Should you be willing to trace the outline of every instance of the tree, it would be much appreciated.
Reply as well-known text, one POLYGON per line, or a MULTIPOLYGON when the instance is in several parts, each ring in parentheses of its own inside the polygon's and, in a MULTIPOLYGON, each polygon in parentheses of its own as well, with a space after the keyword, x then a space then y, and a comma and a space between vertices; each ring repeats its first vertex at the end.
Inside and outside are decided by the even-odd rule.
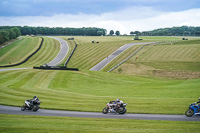
POLYGON ((3 43, 10 40, 10 32, 7 30, 0 30, 0 35, 1 33, 0 38, 0 43, 3 43))
POLYGON ((110 32, 111 37, 114 33, 114 31, 112 29, 110 32))
POLYGON ((20 28, 15 28, 17 27, 13 28, 13 30, 16 34, 16 37, 19 37, 21 34, 20 30, 18 29, 20 28))
POLYGON ((132 35, 134 35, 134 32, 132 31, 129 33, 132 35))
POLYGON ((139 35, 141 33, 139 31, 135 31, 134 34, 139 35))
POLYGON ((114 33, 118 36, 121 34, 119 33, 121 32, 117 31, 114 33))
POLYGON ((97 36, 99 36, 103 35, 103 31, 97 31, 97 36))
POLYGON ((8 29, 9 33, 10 33, 9 37, 11 38, 9 39, 15 39, 16 37, 16 33, 12 30, 14 29, 8 29))

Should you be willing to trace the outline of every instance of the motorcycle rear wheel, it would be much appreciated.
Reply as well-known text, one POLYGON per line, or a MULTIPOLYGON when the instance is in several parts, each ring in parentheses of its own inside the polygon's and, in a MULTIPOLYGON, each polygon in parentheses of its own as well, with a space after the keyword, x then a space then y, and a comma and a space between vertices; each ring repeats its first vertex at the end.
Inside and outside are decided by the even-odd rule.
POLYGON ((185 113, 186 116, 189 117, 193 116, 194 112, 194 110, 192 109, 188 109, 185 113))
POLYGON ((24 105, 21 107, 21 111, 25 111, 26 107, 24 105))
POLYGON ((105 108, 102 110, 103 114, 107 114, 108 113, 108 109, 106 108, 105 108))

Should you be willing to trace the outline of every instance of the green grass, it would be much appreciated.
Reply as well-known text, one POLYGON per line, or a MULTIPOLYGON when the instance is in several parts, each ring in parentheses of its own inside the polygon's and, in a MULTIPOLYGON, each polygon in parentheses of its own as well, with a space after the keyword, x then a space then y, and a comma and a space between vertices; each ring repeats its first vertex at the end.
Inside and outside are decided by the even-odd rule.
MULTIPOLYGON (((171 44, 160 44, 147 46, 145 47, 139 52, 134 56, 119 67, 112 72, 119 73, 133 75, 144 75, 155 76, 154 71, 155 69, 158 73, 157 74, 162 77, 172 78, 199 78, 200 76, 200 44, 200 40, 191 40, 187 41, 182 41, 171 44), (137 61, 136 57, 138 57, 137 61)), ((107 71, 128 56, 127 54, 131 55, 136 50, 138 46, 137 47, 133 47, 128 50, 122 54, 116 59, 111 62, 108 66, 104 68, 104 71, 107 71)))
POLYGON ((39 45, 41 41, 42 40, 38 38, 40 37, 22 37, 22 39, 18 41, 14 42, 11 44, 1 49, 0 50, 0 65, 8 65, 9 63, 14 64, 22 61, 28 56, 36 50, 39 45))
POLYGON ((191 132, 195 133, 199 133, 200 128, 199 123, 200 125, 200 122, 194 122, 172 121, 168 121, 146 120, 134 120, 112 119, 103 119, 97 118, 93 119, 89 118, 82 118, 60 117, 55 117, 37 116, 33 116, 11 115, 6 115, 0 114, 0 132, 22 133, 27 131, 31 133, 34 132, 42 133, 46 132, 50 133, 57 132, 90 132, 94 133, 99 132, 117 132, 122 133, 120 132, 127 133, 133 132, 136 133, 156 132, 165 133, 191 133, 191 132))
POLYGON ((130 39, 134 38, 133 36, 129 36, 123 37, 122 36, 118 37, 114 36, 96 37, 86 36, 88 37, 83 37, 77 36, 79 37, 75 37, 75 41, 78 42, 78 46, 70 62, 69 63, 69 67, 72 67, 82 69, 89 69, 91 68, 109 55, 119 48, 119 47, 128 43, 147 42, 159 41, 170 40, 180 40, 180 38, 176 37, 140 37, 144 39, 145 40, 139 41, 134 41, 130 39), (96 42, 98 41, 99 43, 92 43, 93 39, 96 42))
MULTIPOLYGON (((127 61, 127 63, 139 63, 156 68, 157 69, 172 70, 170 69, 177 70, 188 70, 199 71, 200 69, 200 40, 194 40, 192 41, 185 41, 174 43, 173 45, 169 44, 162 44, 153 46, 148 46, 143 49, 137 54, 134 57, 127 61), (136 61, 135 58, 138 57, 138 58, 136 61)), ((123 55, 127 54, 129 52, 125 52, 123 55)), ((132 53, 134 52, 133 50, 132 53)))
MULTIPOLYGON (((3 64, 11 62, 15 62, 15 63, 23 61, 26 57, 33 53, 39 46, 41 42, 41 38, 37 37, 27 37, 23 36, 22 38, 23 38, 22 40, 15 42, 12 44, 0 50, 0 64, 3 64)), ((44 40, 43 44, 40 50, 26 62, 23 64, 15 67, 28 67, 39 66, 48 63, 54 59, 56 57, 60 50, 60 45, 58 41, 54 39, 48 37, 44 37, 43 36, 44 40)))
MULTIPOLYGON (((78 50, 75 52, 74 59, 71 60, 71 67, 77 67, 73 63, 80 63, 82 69, 78 72, 62 71, 25 70, 11 71, 1 72, 0 81, 0 94, 2 98, 0 104, 19 106, 23 105, 24 99, 28 99, 35 95, 39 96, 43 102, 42 108, 55 109, 86 111, 94 111, 101 112, 102 109, 109 100, 120 98, 129 103, 128 108, 128 112, 133 113, 149 113, 172 114, 184 114, 185 111, 190 103, 194 102, 199 95, 195 92, 198 92, 200 84, 199 79, 187 80, 176 80, 147 77, 129 76, 125 75, 83 70, 92 67, 91 63, 93 59, 90 56, 86 56, 88 51, 99 57, 106 53, 104 50, 110 46, 114 49, 118 47, 126 42, 131 41, 131 37, 76 37, 75 41, 79 42, 78 50), (101 42, 98 44, 91 44, 92 39, 101 42), (85 61, 85 65, 81 63, 85 61), (100 106, 96 106, 97 102, 100 106), (166 105, 163 107, 163 102, 166 105), (102 52, 98 52, 99 49, 102 52), (57 101, 61 101, 58 104, 57 101)), ((146 47, 139 54, 138 62, 144 58, 147 62, 141 61, 140 64, 145 66, 144 63, 150 63, 151 61, 149 57, 155 58, 156 62, 160 63, 162 66, 166 66, 173 62, 170 56, 179 49, 181 53, 180 55, 175 53, 173 56, 177 56, 176 63, 180 60, 184 61, 185 59, 194 65, 197 61, 197 67, 199 60, 199 56, 198 52, 199 46, 197 41, 181 41, 184 43, 179 43, 172 45, 159 45, 146 47), (163 54, 163 59, 168 61, 170 61, 163 65, 159 62, 162 60, 156 56, 159 51, 159 56, 163 54), (196 53, 196 55, 191 54, 190 58, 185 58, 190 53, 196 53), (185 49, 190 51, 181 52, 185 49), (164 51, 171 51, 168 53, 164 51)), ((19 67, 25 67, 44 64, 52 60, 56 56, 59 51, 59 44, 56 40, 46 37, 43 38, 45 39, 43 48, 27 62, 19 67)), ((120 55, 119 59, 123 59, 136 50, 137 46, 131 48, 121 55, 120 55)), ((162 37, 145 37, 147 41, 152 39, 153 41, 158 40, 170 39, 173 37, 160 38, 162 37)), ((70 42, 70 48, 71 50, 75 42, 70 42)), ((121 74, 125 69, 118 70, 121 74)), ((134 61, 129 59, 130 63, 134 61)))
MULTIPOLYGON (((179 43, 172 45, 157 45, 152 47, 143 54, 140 55, 137 61, 139 63, 140 63, 151 66, 155 68, 160 69, 171 70, 169 69, 178 70, 193 70, 200 71, 200 40, 198 40, 194 42, 196 43, 186 43, 185 45, 185 42, 181 43, 179 43)), ((135 60, 134 59, 130 60, 131 61, 135 60)))
POLYGON ((68 110, 101 112, 106 105, 107 102, 114 99, 119 98, 128 103, 127 110, 128 108, 128 113, 139 113, 180 114, 184 114, 190 103, 197 101, 199 96, 198 92, 200 84, 200 79, 186 80, 176 80, 162 79, 139 77, 100 72, 87 71, 75 72, 67 71, 21 70, 16 71, 9 71, 1 72, 0 81, 0 93, 1 99, 0 104, 17 106, 21 106, 26 99, 32 98, 36 94, 43 102, 41 106, 42 108, 68 110))
MULTIPOLYGON (((29 99, 36 95, 42 100, 41 108, 51 109, 66 110, 82 111, 101 112, 108 101, 119 98, 128 103, 127 108, 127 113, 140 113, 163 114, 184 114, 190 104, 198 100, 199 94, 200 79, 189 79, 185 80, 169 79, 125 75, 112 73, 88 71, 88 70, 108 55, 124 44, 139 41, 132 41, 130 37, 75 37, 75 41, 79 43, 77 49, 70 62, 68 67, 74 67, 82 70, 77 72, 70 71, 28 70, 20 70, 0 72, 0 104, 16 106, 23 106, 24 100, 29 99), (100 41, 100 44, 91 44, 92 40, 100 41)), ((71 118, 69 117, 46 117, 34 116, 6 115, 0 114, 0 132, 77 132, 166 132, 199 132, 199 122, 182 122, 166 121, 134 120, 110 119, 71 118)), ((130 65, 127 70, 131 68, 134 63, 141 70, 141 66, 148 70, 149 68, 153 70, 158 69, 168 70, 168 66, 174 63, 174 70, 176 65, 178 70, 188 70, 198 72, 199 54, 199 43, 195 41, 184 41, 173 45, 158 45, 144 48, 138 55, 138 63, 135 63, 135 57, 121 66, 130 65), (164 62, 158 57, 151 56, 155 59, 155 64, 150 64, 152 60, 149 58, 151 54, 157 53, 163 49, 158 55, 162 55, 164 62), (180 50, 182 56, 176 54, 174 49, 180 50), (183 65, 189 62, 193 65, 183 65), (163 54, 165 50, 171 52, 163 54), (189 54, 186 50, 190 50, 189 54), (172 59, 171 54, 174 54, 172 59)), ((41 65, 50 61, 56 56, 59 51, 60 46, 58 41, 44 36, 45 41, 42 49, 27 62, 17 67, 28 67, 37 65, 41 65)), ((139 37, 144 39, 143 42, 147 41, 151 42, 155 41, 178 40, 182 38, 174 37, 139 37)), ((113 66, 135 51, 138 46, 129 49, 107 67, 103 71, 113 66)), ((69 41, 71 51, 74 45, 74 41, 69 41)), ((124 69, 121 69, 120 73, 124 73, 124 69)), ((61 38, 66 39, 66 37, 61 38)))
POLYGON ((54 39, 48 37, 44 37, 43 36, 44 40, 43 44, 40 50, 32 57, 25 63, 19 66, 16 67, 30 67, 43 65, 50 62, 51 61, 56 57, 60 50, 60 45, 58 41, 54 39))

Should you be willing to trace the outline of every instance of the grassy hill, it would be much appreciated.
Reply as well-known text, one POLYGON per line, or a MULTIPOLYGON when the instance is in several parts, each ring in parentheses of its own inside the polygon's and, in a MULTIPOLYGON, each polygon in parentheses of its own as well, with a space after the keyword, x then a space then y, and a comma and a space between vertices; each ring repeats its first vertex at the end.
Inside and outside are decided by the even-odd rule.
POLYGON ((60 50, 60 45, 58 41, 52 38, 46 37, 42 37, 44 38, 44 42, 42 48, 31 58, 25 63, 17 67, 30 67, 43 65, 50 62, 51 61, 56 57, 60 50))
POLYGON ((35 95, 37 95, 43 102, 41 108, 56 109, 71 110, 82 111, 92 111, 101 112, 103 108, 106 104, 109 101, 120 97, 123 101, 128 103, 128 113, 149 113, 172 114, 184 114, 185 111, 190 103, 196 101, 199 96, 198 92, 200 84, 200 79, 186 80, 178 80, 162 79, 139 77, 129 76, 125 75, 108 73, 100 72, 86 71, 76 72, 66 71, 22 70, 15 71, 9 71, 1 72, 0 81, 0 91, 1 99, 0 104, 19 106, 23 105, 24 99, 28 99, 35 95), (98 106, 96 105, 98 102, 98 106))
POLYGON ((41 41, 42 40, 38 37, 22 37, 22 39, 11 44, 1 49, 0 50, 0 65, 8 65, 9 63, 13 64, 18 63, 22 61, 29 55, 35 51, 39 45, 41 41))
MULTIPOLYGON (((68 67, 78 67, 81 71, 76 72, 70 71, 36 70, 32 69, 9 71, 0 72, 0 104, 16 106, 23 106, 24 100, 29 99, 36 95, 42 100, 41 108, 51 109, 99 112, 105 107, 107 102, 119 98, 128 103, 127 108, 127 113, 176 114, 184 114, 190 104, 198 100, 199 94, 200 78, 192 79, 179 79, 159 78, 155 77, 155 73, 168 72, 173 70, 194 73, 199 72, 199 41, 183 41, 179 43, 145 47, 137 56, 138 60, 134 57, 129 60, 111 73, 104 72, 134 52, 139 46, 132 47, 122 54, 110 64, 101 72, 90 71, 88 70, 102 59, 113 52, 122 45, 133 42, 132 37, 75 37, 78 47, 70 62, 68 67), (91 43, 92 40, 99 41, 99 43, 91 43)), ((60 117, 23 116, 19 115, 10 115, 0 114, 0 132, 27 132, 28 129, 31 132, 86 132, 103 132, 101 131, 131 132, 199 132, 199 122, 161 121, 139 120, 105 119, 100 119, 60 117), (33 124, 33 120, 38 122, 33 124), (31 126, 34 130, 30 130, 31 126)), ((40 51, 27 62, 17 67, 28 67, 37 65, 41 65, 50 61, 56 56, 59 51, 59 43, 55 40, 44 36, 44 44, 40 51)), ((140 37, 147 41, 152 42, 156 41, 175 40, 182 40, 178 37, 140 37)), ((70 41, 70 51, 74 46, 74 42, 70 41)), ((66 40, 68 37, 61 37, 66 40)), ((9 58, 14 58, 12 54, 9 58)), ((9 51, 16 48, 6 50, 9 51)))
MULTIPOLYGON (((119 73, 139 75, 148 75, 155 76, 155 75, 163 77, 186 78, 199 78, 200 76, 200 45, 200 40, 193 40, 189 41, 185 41, 177 42, 172 44, 163 44, 148 46, 143 49, 129 60, 121 66, 117 68, 114 72, 119 73), (137 57, 138 59, 135 58, 137 57)), ((127 54, 125 53, 120 56, 127 54)))
MULTIPOLYGON (((37 37, 28 37, 22 36, 22 40, 20 40, 9 45, 0 50, 0 65, 8 65, 9 63, 13 64, 18 63, 22 61, 36 50, 39 46, 41 42, 41 38, 37 37)), ((44 38, 44 42, 43 45, 39 51, 25 63, 16 67, 28 67, 39 66, 49 62, 54 59, 57 55, 60 49, 60 45, 58 41, 54 39, 46 37, 42 37, 44 38)))
POLYGON ((178 37, 141 37, 145 40, 139 41, 135 41, 131 39, 134 37, 130 36, 118 36, 120 37, 115 36, 95 37, 88 36, 84 37, 77 36, 76 38, 75 36, 75 40, 78 44, 77 50, 75 52, 70 62, 69 63, 69 67, 73 67, 81 69, 89 69, 91 68, 105 58, 116 50, 120 47, 128 43, 148 42, 161 41, 172 40, 170 41, 176 40, 180 40, 180 38, 178 37), (96 43, 93 43, 91 42, 93 41, 96 43), (98 43, 95 42, 100 42, 98 43))

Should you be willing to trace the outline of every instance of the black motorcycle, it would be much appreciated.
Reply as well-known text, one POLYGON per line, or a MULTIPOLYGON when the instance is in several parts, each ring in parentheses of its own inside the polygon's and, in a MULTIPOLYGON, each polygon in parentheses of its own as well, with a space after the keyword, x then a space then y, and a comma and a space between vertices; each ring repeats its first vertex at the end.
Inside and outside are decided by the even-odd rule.
POLYGON ((102 110, 103 114, 107 114, 109 112, 122 114, 126 113, 127 109, 126 108, 127 103, 120 102, 122 103, 120 104, 118 104, 116 105, 109 102, 108 104, 107 102, 107 107, 106 107, 102 110))
POLYGON ((41 100, 40 102, 38 98, 37 100, 26 100, 24 105, 21 107, 21 111, 25 111, 26 109, 36 111, 40 108, 39 106, 41 102, 41 100))

